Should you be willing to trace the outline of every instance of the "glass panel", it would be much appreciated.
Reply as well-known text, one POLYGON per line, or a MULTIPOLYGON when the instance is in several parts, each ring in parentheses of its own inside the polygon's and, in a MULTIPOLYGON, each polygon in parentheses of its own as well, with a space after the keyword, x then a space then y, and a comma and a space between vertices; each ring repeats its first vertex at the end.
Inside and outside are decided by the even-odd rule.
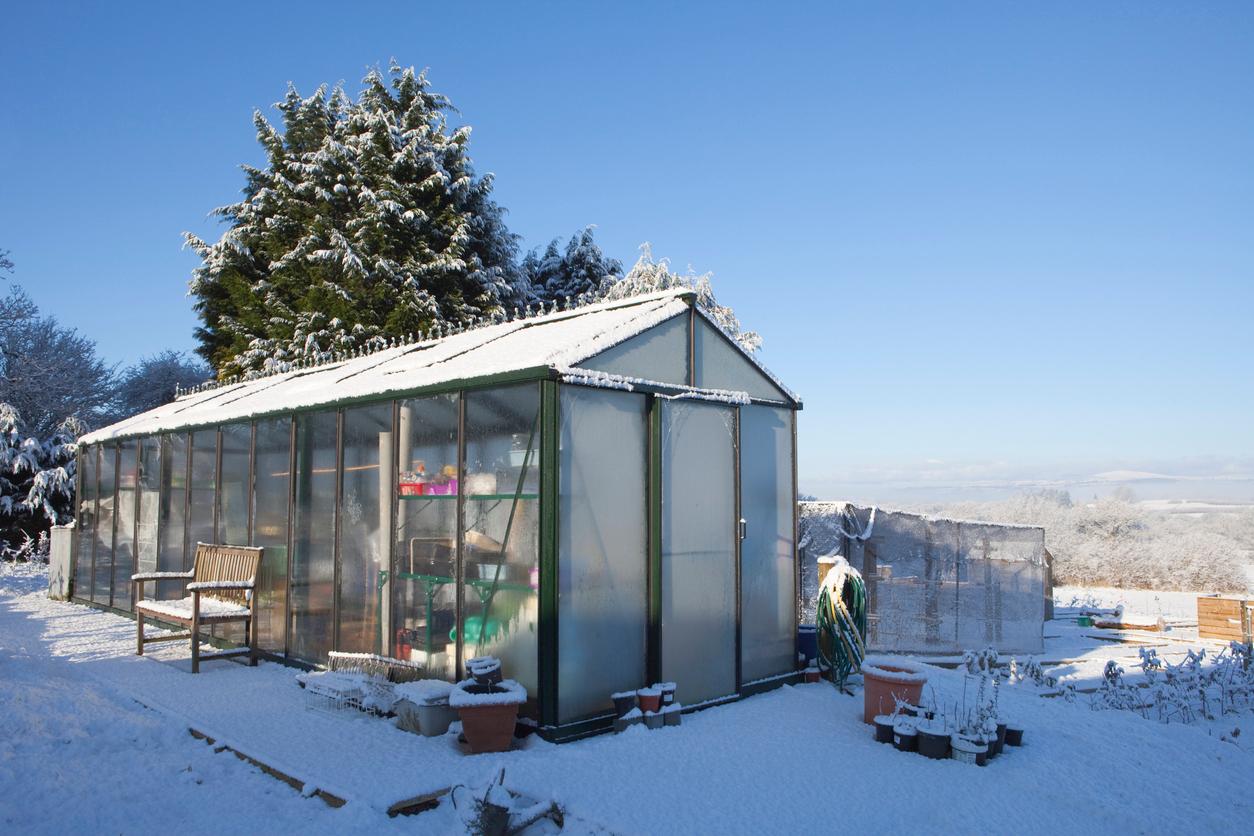
POLYGON ((772 400, 786 401, 784 394, 718 330, 697 316, 695 320, 694 339, 694 368, 696 375, 696 386, 704 388, 743 391, 753 397, 772 400))
POLYGON ((108 605, 110 601, 110 592, 112 565, 112 542, 115 513, 116 448, 111 445, 101 445, 101 453, 99 473, 99 495, 95 555, 91 599, 95 603, 108 605))
MULTIPOLYGON (((187 436, 183 434, 162 436, 161 475, 158 570, 164 572, 184 571, 186 567, 185 556, 187 480, 187 436)), ((178 581, 159 581, 154 592, 160 599, 181 598, 183 594, 183 583, 178 581)))
POLYGON ((614 391, 565 386, 561 387, 559 522, 559 721, 567 722, 612 710, 611 692, 638 688, 646 680, 648 524, 647 519, 647 464, 646 397, 614 391))
POLYGON ((259 584, 258 619, 258 636, 259 648, 282 654, 285 650, 288 555, 287 551, 290 478, 291 418, 284 418, 258 421, 256 431, 253 545, 264 547, 259 584))
POLYGON ((90 601, 92 592, 92 568, 96 531, 97 466, 100 446, 84 447, 80 461, 81 473, 81 490, 76 518, 76 529, 78 550, 74 578, 74 597, 90 601))
POLYGON ((795 670, 795 616, 792 457, 792 415, 789 410, 760 406, 745 406, 740 409, 741 493, 741 515, 746 521, 746 536, 741 545, 741 672, 744 683, 795 670))
POLYGON ((685 312, 599 354, 580 363, 580 367, 632 377, 681 385, 688 385, 688 363, 689 347, 688 326, 689 314, 685 312))
POLYGON ((454 564, 456 545, 456 495, 453 491, 457 472, 458 430, 458 395, 452 394, 403 401, 400 406, 398 424, 400 478, 398 488, 396 550, 396 581, 390 592, 395 607, 392 654, 426 664, 430 676, 450 680, 456 675, 456 590, 454 582, 454 564))
POLYGON ((234 424, 221 427, 221 469, 218 494, 219 509, 217 542, 235 545, 248 545, 248 509, 250 481, 250 467, 251 426, 247 424, 234 424))
POLYGON ((735 693, 735 588, 734 415, 731 409, 709 403, 666 401, 662 402, 662 625, 661 648, 663 678, 677 683, 677 699, 687 705, 735 693))
POLYGON ((188 552, 186 556, 187 569, 191 569, 195 558, 196 543, 214 543, 214 511, 216 488, 217 450, 217 431, 213 429, 196 431, 192 435, 192 451, 188 529, 188 552))
POLYGON ((501 658, 504 674, 526 687, 530 697, 528 709, 534 715, 537 686, 538 549, 539 387, 535 384, 524 384, 495 390, 466 393, 465 459, 459 488, 465 492, 463 527, 463 659, 489 654, 501 658))
MULTIPOLYGON (((150 436, 141 440, 138 491, 139 514, 136 549, 136 572, 157 572, 158 552, 158 520, 160 512, 161 450, 161 439, 156 436, 150 436)), ((154 585, 150 583, 145 585, 145 594, 151 596, 154 592, 154 585)))
POLYGON ((291 620, 288 642, 290 655, 309 662, 323 662, 332 646, 333 636, 335 534, 337 481, 336 474, 337 416, 334 412, 301 415, 297 417, 295 509, 290 587, 291 603, 291 620))
POLYGON ((136 518, 136 499, 138 456, 138 439, 130 439, 121 443, 118 471, 116 506, 114 560, 111 606, 121 609, 129 609, 131 600, 131 576, 134 572, 134 541, 136 518))
POLYGON ((380 613, 380 574, 389 568, 389 541, 391 536, 392 404, 388 402, 343 411, 342 485, 340 549, 340 600, 337 649, 349 652, 381 652, 383 647, 380 613))

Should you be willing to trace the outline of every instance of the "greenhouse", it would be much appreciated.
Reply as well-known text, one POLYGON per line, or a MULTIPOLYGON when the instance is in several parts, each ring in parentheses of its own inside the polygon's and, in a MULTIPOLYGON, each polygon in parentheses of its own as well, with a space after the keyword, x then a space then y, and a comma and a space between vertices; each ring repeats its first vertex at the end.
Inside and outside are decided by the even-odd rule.
MULTIPOLYGON (((472 657, 490 654, 529 692, 523 715, 551 739, 568 739, 609 726, 612 692, 674 680, 679 701, 691 706, 730 700, 786 681, 796 670, 795 442, 798 399, 708 317, 689 290, 674 290, 522 317, 248 380, 207 386, 81 439, 73 596, 80 602, 131 613, 133 572, 187 570, 199 542, 264 547, 258 598, 258 641, 265 658, 305 666, 321 666, 331 650, 372 652, 421 663, 429 676, 455 680, 472 657)), ((179 582, 162 581, 155 594, 182 597, 179 582)))

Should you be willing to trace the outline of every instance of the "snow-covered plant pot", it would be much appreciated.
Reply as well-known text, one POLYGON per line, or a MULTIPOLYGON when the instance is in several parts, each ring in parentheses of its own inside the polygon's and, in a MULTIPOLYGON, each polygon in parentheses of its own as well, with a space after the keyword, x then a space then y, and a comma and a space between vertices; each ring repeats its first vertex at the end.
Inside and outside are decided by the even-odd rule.
POLYGON ((661 703, 663 710, 674 703, 677 686, 675 682, 656 683, 655 687, 660 688, 662 693, 661 703))
POLYGON ((448 704, 453 685, 441 680, 424 679, 396 685, 396 693, 405 705, 403 711, 398 703, 398 727, 430 737, 436 737, 446 734, 451 723, 457 719, 457 712, 448 704))
POLYGON ((682 722, 682 705, 678 703, 673 703, 663 708, 662 713, 665 726, 680 726, 682 722))
POLYGON ((1022 745, 1024 730, 1016 725, 1006 725, 1004 728, 1004 745, 1008 745, 1014 747, 1018 747, 1022 745))
POLYGON ((927 675, 921 667, 903 657, 881 656, 868 656, 863 662, 861 668, 864 678, 864 723, 872 724, 875 716, 892 711, 899 700, 916 706, 919 702, 927 675))
POLYGON ((463 680, 453 688, 449 697, 449 705, 458 712, 467 742, 474 753, 508 751, 511 746, 519 706, 527 700, 526 689, 513 680, 506 680, 494 685, 481 685, 471 680, 463 680))
POLYGON ((664 718, 661 712, 646 712, 644 716, 644 721, 647 728, 653 730, 661 728, 664 723, 664 718))
POLYGON ((812 684, 820 682, 821 678, 821 673, 819 668, 814 664, 812 664, 803 671, 804 678, 804 682, 808 684, 812 684))
POLYGON ((638 689, 637 694, 641 710, 645 712, 657 712, 660 708, 662 692, 660 688, 654 687, 638 689))
POLYGON ((917 724, 917 749, 919 753, 929 758, 940 760, 950 758, 950 735, 943 721, 937 720, 923 720, 917 724))
POLYGON ((895 748, 900 751, 916 751, 917 743, 917 732, 913 722, 899 720, 894 724, 893 731, 893 743, 895 748))
POLYGON ((1000 755, 1004 748, 1006 742, 1008 725, 1004 722, 998 721, 996 725, 995 734, 995 740, 994 745, 996 749, 996 754, 1000 755))
POLYGON ((875 734, 876 742, 893 744, 893 731, 895 720, 891 715, 878 715, 874 718, 875 734))
POLYGON ((979 764, 980 755, 987 755, 987 746, 962 735, 955 734, 951 736, 950 742, 952 759, 971 764, 979 764))
POLYGON ((624 691, 614 693, 610 696, 614 704, 615 716, 621 718, 635 707, 636 703, 636 691, 624 691))
POLYGON ((467 668, 478 685, 494 685, 502 682, 501 664, 499 660, 494 657, 487 656, 485 657, 475 657, 467 662, 467 668))

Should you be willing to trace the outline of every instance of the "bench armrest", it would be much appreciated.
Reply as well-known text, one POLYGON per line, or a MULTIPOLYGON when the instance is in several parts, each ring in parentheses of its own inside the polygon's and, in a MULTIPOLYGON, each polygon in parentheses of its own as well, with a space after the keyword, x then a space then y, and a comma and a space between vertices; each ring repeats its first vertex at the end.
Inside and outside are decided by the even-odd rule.
POLYGON ((250 590, 254 588, 255 584, 254 580, 238 581, 219 580, 221 581, 210 581, 194 582, 186 585, 187 591, 235 590, 250 590))
POLYGON ((131 581, 167 580, 165 579, 189 579, 193 577, 193 571, 185 572, 156 572, 138 573, 131 576, 131 581))

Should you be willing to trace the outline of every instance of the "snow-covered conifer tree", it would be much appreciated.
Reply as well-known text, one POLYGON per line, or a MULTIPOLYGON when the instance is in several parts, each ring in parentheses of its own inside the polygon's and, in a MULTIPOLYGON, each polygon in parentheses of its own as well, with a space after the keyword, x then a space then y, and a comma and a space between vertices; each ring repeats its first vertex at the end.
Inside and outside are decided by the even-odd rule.
POLYGON ((203 260, 189 284, 202 320, 198 352, 224 377, 358 347, 440 325, 467 323, 526 301, 530 293, 516 263, 517 240, 503 224, 503 211, 492 199, 492 176, 475 176, 467 150, 471 129, 448 127, 451 102, 431 90, 424 74, 392 64, 388 78, 376 70, 368 74, 356 102, 338 87, 302 97, 293 88, 277 106, 283 118, 281 132, 259 112, 253 119, 268 160, 265 168, 246 167, 244 200, 216 210, 231 226, 214 245, 188 233, 187 242, 203 260))
POLYGON ((537 299, 543 302, 561 302, 568 298, 577 299, 587 294, 596 294, 604 282, 617 280, 622 274, 622 262, 606 256, 594 240, 594 226, 590 225, 571 237, 563 252, 559 248, 558 239, 553 239, 540 256, 535 249, 528 254, 522 264, 537 299))

